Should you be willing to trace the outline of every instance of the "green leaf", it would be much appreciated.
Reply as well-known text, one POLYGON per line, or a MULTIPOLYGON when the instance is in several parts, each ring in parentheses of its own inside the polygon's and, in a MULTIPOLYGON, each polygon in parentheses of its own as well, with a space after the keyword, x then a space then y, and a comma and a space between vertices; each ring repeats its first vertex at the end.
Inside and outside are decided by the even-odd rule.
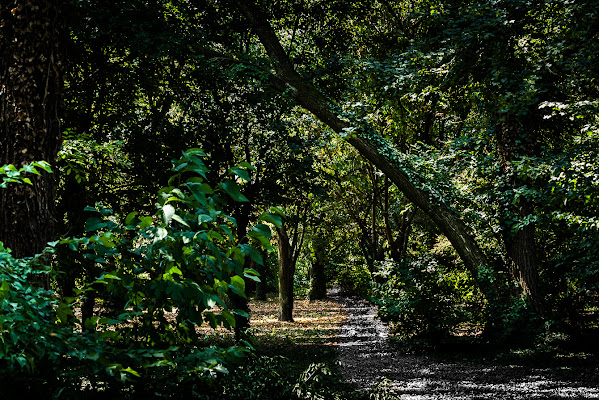
POLYGON ((128 214, 125 219, 125 224, 129 226, 135 225, 136 217, 138 214, 138 212, 137 211, 133 211, 128 214))
POLYGON ((259 277, 259 272, 253 269, 249 269, 249 268, 244 270, 244 277, 245 277, 252 280, 257 282, 261 282, 261 280, 259 277))
POLYGON ((101 219, 97 217, 91 217, 86 220, 84 230, 87 232, 98 230, 106 227, 107 225, 108 224, 101 219))
POLYGON ((256 172, 256 168, 249 163, 247 162, 241 162, 237 165, 240 167, 242 167, 248 170, 250 170, 256 172))
POLYGON ((232 313, 240 316, 244 318, 250 318, 250 316, 246 311, 238 309, 234 309, 233 308, 232 313))
POLYGON ((181 270, 176 266, 175 265, 168 269, 168 270, 166 273, 170 275, 175 274, 182 276, 183 274, 181 270))
POLYGON ((137 372, 129 367, 124 369, 121 371, 129 373, 137 377, 141 377, 141 375, 137 372))
POLYGON ((186 183, 186 185, 189 189, 190 190, 193 197, 204 207, 207 203, 206 193, 205 190, 205 186, 209 186, 207 185, 196 183, 186 183))
POLYGON ((200 214, 198 217, 198 223, 199 225, 213 221, 213 219, 210 215, 204 214, 200 214))
POLYGON ((279 216, 285 217, 285 212, 279 208, 274 206, 270 208, 270 212, 276 214, 281 215, 279 216))
POLYGON ((33 164, 27 164, 22 166, 22 171, 29 173, 32 173, 38 175, 40 175, 40 173, 38 172, 33 164))
POLYGON ((160 227, 156 229, 155 236, 155 241, 159 241, 167 237, 168 236, 168 232, 165 228, 161 227, 160 227))
POLYGON ((231 168, 229 171, 230 174, 234 174, 238 176, 242 179, 249 182, 251 179, 248 172, 246 170, 238 168, 231 168))
POLYGON ((164 217, 166 224, 169 224, 175 214, 175 209, 172 205, 168 204, 165 204, 162 209, 164 217))
POLYGON ((244 298, 246 298, 245 289, 245 281, 239 276, 236 275, 231 277, 231 284, 227 286, 235 293, 240 296, 244 298))
POLYGON ((140 222, 139 228, 143 230, 144 229, 152 225, 153 221, 152 217, 150 216, 143 216, 145 217, 140 217, 141 224, 140 222))
POLYGON ((228 180, 221 183, 220 186, 224 189, 226 193, 230 195, 233 200, 240 202, 247 202, 249 201, 241 192, 239 187, 235 182, 228 180))
POLYGON ((235 319, 233 315, 228 311, 227 310, 223 310, 220 315, 223 322, 227 322, 230 327, 234 327, 235 325, 235 319))
POLYGON ((40 161, 36 162, 33 162, 32 165, 35 166, 42 168, 44 170, 49 173, 52 173, 52 171, 51 167, 49 163, 45 161, 40 161))
POLYGON ((180 216, 176 214, 175 213, 172 217, 172 219, 189 228, 190 227, 188 223, 180 216))
POLYGON ((282 227, 282 217, 279 215, 271 213, 262 213, 259 218, 264 221, 271 223, 277 227, 278 228, 282 227))
POLYGON ((113 248, 117 246, 116 245, 109 236, 103 235, 98 237, 99 241, 105 246, 109 248, 113 248))
POLYGON ((245 291, 245 282, 242 277, 238 276, 239 275, 235 275, 231 277, 231 284, 238 288, 242 291, 245 291))
POLYGON ((263 236, 268 239, 270 239, 272 235, 272 233, 270 229, 267 225, 263 224, 257 224, 251 228, 252 230, 253 231, 263 236))
POLYGON ((205 152, 202 149, 198 148, 189 148, 191 149, 187 149, 183 154, 186 156, 205 157, 207 156, 205 152))

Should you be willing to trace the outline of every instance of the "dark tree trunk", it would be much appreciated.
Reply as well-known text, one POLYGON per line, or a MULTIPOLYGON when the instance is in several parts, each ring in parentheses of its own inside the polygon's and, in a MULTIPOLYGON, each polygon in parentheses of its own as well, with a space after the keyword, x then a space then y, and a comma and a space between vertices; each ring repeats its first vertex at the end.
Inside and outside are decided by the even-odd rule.
MULTIPOLYGON (((27 0, 5 0, 0 7, 0 165, 11 164, 20 167, 31 162, 44 160, 54 165, 61 142, 60 116, 62 107, 63 69, 64 64, 62 46, 64 28, 59 10, 62 1, 27 0)), ((10 185, 6 190, 0 190, 0 241, 13 250, 13 255, 18 258, 38 254, 45 248, 47 242, 53 238, 55 226, 54 206, 55 202, 55 182, 52 175, 44 173, 40 176, 29 175, 33 185, 10 185)))
POLYGON ((326 284, 325 267, 327 260, 327 241, 322 230, 318 230, 312 241, 312 263, 310 271, 310 282, 309 299, 310 301, 317 300, 321 300, 326 298, 326 284))
MULTIPOLYGON (((517 224, 522 222, 534 212, 533 204, 527 199, 521 196, 517 203, 511 197, 505 199, 501 224, 503 238, 506 250, 507 260, 511 274, 520 287, 521 294, 525 296, 534 310, 539 314, 543 314, 544 310, 542 298, 537 285, 539 281, 537 251, 535 236, 535 223, 528 223, 518 228, 517 224)), ((527 185, 511 169, 511 163, 523 155, 535 155, 534 140, 524 132, 522 133, 514 127, 515 123, 506 115, 498 115, 495 132, 502 171, 507 180, 506 184, 508 188, 515 191, 527 185)))
POLYGON ((289 236, 284 225, 277 229, 278 243, 279 275, 279 321, 293 321, 292 312, 293 314, 294 290, 294 283, 295 263, 293 257, 293 250, 289 240, 289 236))

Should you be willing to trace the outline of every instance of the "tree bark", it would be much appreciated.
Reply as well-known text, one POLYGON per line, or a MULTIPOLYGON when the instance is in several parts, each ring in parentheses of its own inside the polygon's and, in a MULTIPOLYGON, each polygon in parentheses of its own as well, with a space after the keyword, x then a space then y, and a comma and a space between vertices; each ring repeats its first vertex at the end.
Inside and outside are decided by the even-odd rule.
MULTIPOLYGON (((54 165, 61 143, 60 115, 62 110, 62 94, 64 69, 63 51, 64 27, 60 13, 61 1, 27 0, 5 0, 0 9, 0 165, 11 164, 20 167, 31 162, 44 160, 54 165)), ((55 228, 55 181, 52 175, 43 172, 41 176, 31 175, 32 185, 11 185, 6 189, 0 191, 0 241, 13 250, 13 255, 18 258, 32 256, 41 252, 53 237, 55 228)))
MULTIPOLYGON (((508 265, 512 276, 519 286, 522 294, 528 301, 534 311, 541 315, 544 313, 543 301, 537 285, 539 280, 537 250, 535 235, 536 226, 532 222, 520 227, 515 226, 534 213, 533 204, 526 198, 520 197, 516 205, 513 198, 507 198, 501 222, 502 235, 506 251, 508 265)), ((500 162, 503 174, 506 178, 508 187, 512 190, 517 190, 525 186, 525 182, 518 178, 511 168, 511 163, 517 159, 523 153, 534 155, 534 147, 532 142, 525 133, 519 135, 514 122, 506 115, 498 115, 495 130, 500 162)))
POLYGON ((325 269, 327 250, 328 248, 327 241, 323 236, 322 230, 317 230, 315 236, 312 240, 312 263, 310 271, 310 282, 309 299, 310 301, 317 300, 321 300, 326 298, 326 280, 325 269))
POLYGON ((278 242, 279 276, 279 321, 285 321, 292 322, 293 320, 292 314, 293 310, 294 294, 294 283, 295 263, 293 259, 293 250, 289 240, 288 232, 283 224, 280 228, 277 228, 278 242))
POLYGON ((297 73, 279 41, 271 25, 254 3, 243 0, 236 0, 235 2, 255 31, 270 57, 276 73, 271 76, 271 84, 276 89, 287 94, 336 132, 345 136, 347 142, 357 149, 360 154, 383 172, 404 194, 410 201, 430 217, 450 241, 468 269, 475 278, 478 276, 478 267, 488 265, 487 258, 465 224, 454 211, 449 208, 430 185, 420 177, 384 139, 373 131, 370 126, 362 122, 355 122, 340 117, 341 112, 311 84, 297 73))

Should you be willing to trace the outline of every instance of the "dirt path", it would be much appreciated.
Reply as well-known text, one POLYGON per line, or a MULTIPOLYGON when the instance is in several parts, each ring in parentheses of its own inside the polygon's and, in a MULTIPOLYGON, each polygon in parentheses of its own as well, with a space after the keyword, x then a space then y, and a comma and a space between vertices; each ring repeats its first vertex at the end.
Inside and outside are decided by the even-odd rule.
POLYGON ((476 363, 443 361, 422 356, 404 355, 389 342, 387 326, 375 318, 376 308, 366 301, 353 297, 346 297, 333 290, 331 297, 340 303, 346 310, 349 316, 341 328, 339 343, 339 363, 340 369, 346 380, 361 390, 368 391, 387 378, 389 387, 403 400, 450 399, 599 399, 599 369, 597 365, 577 366, 572 367, 565 361, 563 366, 555 365, 548 366, 496 365, 491 362, 476 363))

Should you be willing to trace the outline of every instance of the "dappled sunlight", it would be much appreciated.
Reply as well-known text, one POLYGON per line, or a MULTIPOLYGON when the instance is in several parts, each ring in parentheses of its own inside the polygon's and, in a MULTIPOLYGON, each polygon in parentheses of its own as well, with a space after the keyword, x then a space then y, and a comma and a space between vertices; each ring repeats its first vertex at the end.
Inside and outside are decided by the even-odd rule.
POLYGON ((277 335, 285 339, 292 339, 297 342, 327 344, 333 344, 345 317, 344 313, 340 305, 330 300, 309 301, 304 299, 294 301, 294 322, 283 322, 278 320, 278 303, 275 298, 267 302, 250 302, 251 328, 252 335, 258 339, 265 336, 277 335))
POLYGON ((339 344, 339 366, 344 378, 356 388, 366 393, 381 385, 398 395, 402 399, 418 400, 439 399, 492 399, 599 398, 599 388, 597 384, 599 372, 595 365, 576 365, 576 369, 585 373, 576 372, 568 366, 538 363, 532 366, 525 364, 504 364, 496 360, 451 361, 432 353, 419 356, 407 354, 388 339, 388 328, 376 316, 376 308, 367 302, 357 298, 337 297, 350 314, 340 331, 339 344))
MULTIPOLYGON (((296 299, 294 303, 293 322, 278 321, 278 298, 270 298, 266 301, 257 301, 251 300, 249 304, 250 312, 250 327, 249 332, 250 336, 259 341, 277 342, 279 343, 291 341, 295 344, 317 344, 332 345, 336 344, 339 331, 347 315, 340 305, 332 300, 323 300, 311 301, 304 299, 296 299)), ((198 330, 203 336, 211 340, 220 337, 221 339, 232 338, 233 333, 221 327, 212 330, 208 325, 204 325, 198 330)))

